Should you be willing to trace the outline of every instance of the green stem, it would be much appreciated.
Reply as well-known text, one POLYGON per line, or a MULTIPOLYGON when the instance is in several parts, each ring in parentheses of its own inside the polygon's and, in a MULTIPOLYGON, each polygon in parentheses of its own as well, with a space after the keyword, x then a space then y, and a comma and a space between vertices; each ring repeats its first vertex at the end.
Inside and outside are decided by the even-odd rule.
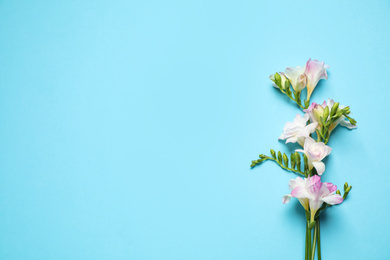
MULTIPOLYGON (((310 258, 311 252, 311 231, 308 227, 308 258, 310 258)), ((307 225, 309 225, 309 221, 308 220, 307 225)))
POLYGON ((318 130, 316 130, 317 136, 317 142, 321 142, 322 141, 321 136, 318 130))
MULTIPOLYGON (((300 103, 300 97, 298 97, 296 99, 291 96, 291 94, 288 94, 281 88, 279 88, 280 91, 287 96, 303 109, 306 109, 306 107, 302 106, 300 103)), ((298 93, 294 93, 294 95, 298 95, 300 96, 300 93, 296 94, 298 93)), ((291 93, 291 91, 289 92, 291 93)))
POLYGON ((310 260, 311 250, 311 231, 309 227, 310 221, 310 213, 308 212, 306 212, 306 217, 307 221, 306 225, 306 229, 307 233, 306 231, 307 241, 306 246, 307 256, 307 260, 310 260))
POLYGON ((318 254, 318 260, 321 260, 321 250, 320 235, 320 219, 318 216, 316 224, 317 230, 317 250, 318 248, 317 252, 318 250, 317 256, 318 254))
POLYGON ((316 243, 317 235, 317 224, 314 228, 313 242, 311 256, 311 260, 314 260, 315 256, 316 243))
POLYGON ((308 250, 308 227, 306 223, 306 233, 305 248, 305 260, 309 260, 308 257, 309 257, 308 250))

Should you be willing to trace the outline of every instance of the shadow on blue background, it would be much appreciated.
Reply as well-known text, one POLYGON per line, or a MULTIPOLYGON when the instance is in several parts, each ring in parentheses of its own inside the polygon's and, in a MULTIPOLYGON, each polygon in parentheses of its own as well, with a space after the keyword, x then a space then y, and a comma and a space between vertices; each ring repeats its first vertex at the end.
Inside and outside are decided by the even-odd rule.
POLYGON ((84 259, 302 259, 304 254, 304 214, 297 201, 283 206, 281 199, 288 191, 288 180, 295 177, 270 162, 250 170, 250 161, 271 149, 286 151, 290 148, 277 140, 286 121, 291 121, 300 110, 272 87, 267 76, 288 66, 304 65, 308 58, 323 60, 330 65, 329 80, 321 82, 311 101, 320 102, 330 97, 350 107, 358 123, 358 130, 337 129, 328 144, 333 148, 323 178, 340 186, 347 180, 354 188, 345 204, 329 209, 323 218, 321 231, 323 259, 390 259, 387 243, 390 226, 387 220, 389 216, 387 159, 389 118, 387 108, 389 93, 387 74, 390 68, 389 1, 325 1, 177 1, 0 1, 0 115, 2 152, 0 156, 0 258, 9 260, 84 259))

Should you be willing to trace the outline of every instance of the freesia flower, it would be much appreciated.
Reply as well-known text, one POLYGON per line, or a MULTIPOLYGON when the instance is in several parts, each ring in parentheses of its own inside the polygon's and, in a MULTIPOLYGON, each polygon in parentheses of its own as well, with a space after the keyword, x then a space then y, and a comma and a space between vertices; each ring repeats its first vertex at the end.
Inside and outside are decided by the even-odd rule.
POLYGON ((304 75, 305 69, 305 67, 302 67, 299 66, 295 67, 287 67, 285 70, 285 75, 290 81, 293 88, 296 92, 300 92, 306 87, 307 83, 307 77, 305 73, 304 75))
POLYGON ((330 67, 324 63, 317 60, 313 60, 309 59, 306 64, 305 70, 304 74, 305 73, 307 77, 307 100, 309 100, 312 93, 317 84, 318 84, 319 80, 324 79, 328 79, 327 71, 325 70, 330 67))
POLYGON ((337 189, 337 186, 330 183, 325 182, 321 182, 321 177, 315 174, 314 176, 306 178, 297 177, 296 179, 291 179, 289 183, 289 189, 291 190, 291 194, 284 195, 282 201, 285 204, 289 202, 292 197, 296 197, 300 202, 307 212, 310 210, 311 218, 311 222, 313 222, 315 215, 324 202, 328 204, 333 205, 339 204, 343 202, 343 197, 340 195, 335 193, 337 189))
MULTIPOLYGON (((314 102, 306 109, 302 111, 306 112, 310 117, 310 120, 312 123, 317 122, 318 124, 316 129, 320 129, 322 125, 321 122, 320 117, 322 117, 325 109, 328 106, 330 112, 335 102, 333 99, 328 99, 328 101, 325 101, 320 105, 314 102)), ((356 125, 353 125, 342 115, 339 119, 330 125, 328 131, 330 132, 339 124, 350 129, 352 129, 356 128, 356 125)), ((339 109, 342 109, 346 107, 342 105, 339 105, 339 109)))
POLYGON ((295 151, 305 153, 308 159, 309 170, 310 169, 314 167, 319 175, 322 175, 325 170, 325 165, 322 161, 326 156, 330 154, 331 150, 331 148, 323 143, 324 142, 317 142, 313 139, 311 137, 307 137, 305 140, 304 145, 304 150, 298 149, 295 151))
POLYGON ((303 117, 299 114, 297 114, 293 122, 287 122, 284 127, 283 132, 279 138, 281 140, 286 140, 286 143, 294 143, 298 142, 301 146, 303 146, 305 138, 309 137, 310 133, 314 132, 318 123, 317 122, 306 125, 306 123, 309 119, 310 118, 309 114, 305 114, 303 117))

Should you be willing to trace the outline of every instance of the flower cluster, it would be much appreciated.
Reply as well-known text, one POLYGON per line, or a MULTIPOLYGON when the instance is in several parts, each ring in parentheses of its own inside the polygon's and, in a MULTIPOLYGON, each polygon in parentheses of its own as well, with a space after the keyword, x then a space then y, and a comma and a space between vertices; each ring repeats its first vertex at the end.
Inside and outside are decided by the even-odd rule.
POLYGON ((301 107, 300 97, 301 91, 306 88, 307 90, 307 98, 305 102, 306 106, 308 104, 313 91, 321 79, 328 79, 327 71, 325 70, 330 67, 324 63, 317 60, 313 60, 309 59, 304 67, 299 66, 295 67, 287 67, 284 72, 276 73, 271 75, 270 78, 274 83, 273 85, 299 104, 301 107), (294 96, 294 98, 292 97, 290 88, 290 84, 292 85, 294 96))
MULTIPOLYGON (((276 73, 270 76, 274 86, 287 96, 303 109, 304 115, 297 114, 292 122, 287 122, 279 139, 299 146, 291 156, 277 152, 271 149, 271 156, 260 154, 260 159, 252 161, 251 168, 268 160, 274 161, 285 170, 291 171, 301 176, 290 180, 289 187, 291 193, 283 196, 282 203, 288 203, 292 197, 297 198, 305 210, 307 222, 306 231, 306 260, 314 259, 317 240, 319 244, 319 221, 321 211, 332 205, 341 204, 349 193, 352 187, 345 183, 343 197, 337 186, 327 182, 322 182, 321 178, 326 168, 323 161, 332 151, 331 147, 327 145, 333 130, 339 125, 352 129, 356 128, 356 120, 350 117, 350 108, 339 104, 331 98, 321 104, 314 102, 310 103, 310 99, 315 88, 321 79, 328 79, 327 70, 330 67, 323 62, 309 59, 305 66, 287 67, 284 72, 276 73), (301 93, 306 88, 306 100, 301 101, 301 93), (311 231, 314 227, 313 241, 311 241, 311 231)), ((320 250, 318 256, 320 260, 320 250)))

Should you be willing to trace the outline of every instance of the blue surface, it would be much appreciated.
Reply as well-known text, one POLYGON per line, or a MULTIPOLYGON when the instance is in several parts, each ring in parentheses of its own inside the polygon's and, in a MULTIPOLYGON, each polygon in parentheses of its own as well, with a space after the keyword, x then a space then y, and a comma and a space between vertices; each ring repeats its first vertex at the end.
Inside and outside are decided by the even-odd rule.
POLYGON ((308 58, 323 60, 330 65, 329 81, 322 81, 311 100, 320 102, 329 97, 349 106, 358 122, 358 130, 336 129, 329 145, 333 148, 323 179, 341 186, 347 180, 353 187, 349 199, 340 206, 329 208, 321 221, 323 259, 390 259, 388 244, 390 204, 387 200, 390 179, 388 158, 390 41, 390 2, 386 0, 364 1, 118 1, 4 1, 0 3, 0 175, 0 259, 14 260, 77 259, 179 259, 302 259, 304 252, 304 213, 297 201, 283 206, 281 199, 288 191, 288 180, 296 176, 283 171, 271 162, 251 170, 249 166, 252 159, 272 148, 287 151, 294 148, 277 140, 286 121, 291 121, 299 109, 271 86, 268 76, 289 66, 304 65, 308 58))

